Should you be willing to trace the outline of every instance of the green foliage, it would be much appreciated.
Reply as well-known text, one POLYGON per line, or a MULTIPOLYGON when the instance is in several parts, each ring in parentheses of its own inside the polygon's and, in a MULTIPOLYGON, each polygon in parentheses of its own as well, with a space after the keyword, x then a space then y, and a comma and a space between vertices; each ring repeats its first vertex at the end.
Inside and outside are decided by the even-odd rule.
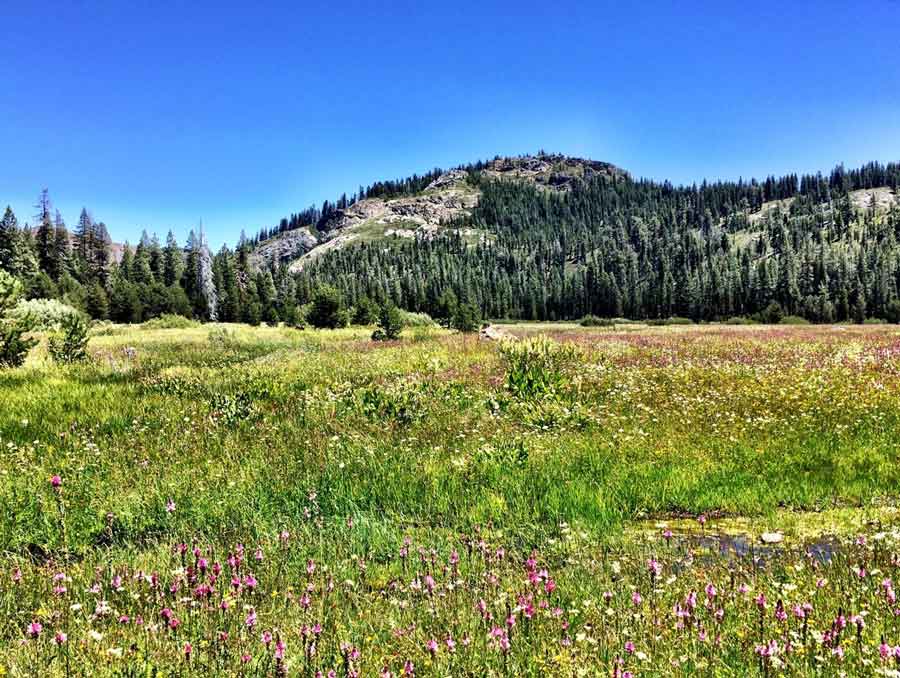
POLYGON ((151 330, 168 329, 187 329, 201 326, 199 322, 181 315, 169 314, 164 314, 160 316, 144 322, 141 326, 145 329, 151 330))
POLYGON ((896 324, 900 324, 900 299, 894 299, 887 304, 885 311, 885 318, 889 323, 896 324))
POLYGON ((541 335, 520 342, 502 341, 498 347, 506 367, 506 386, 515 397, 524 400, 529 400, 559 393, 566 384, 569 372, 578 357, 578 350, 573 345, 558 343, 541 335))
POLYGON ((76 309, 56 299, 31 299, 27 300, 21 300, 9 314, 10 317, 23 320, 28 319, 28 323, 33 331, 47 332, 58 330, 69 317, 80 314, 76 309))
POLYGON ((22 293, 23 287, 21 282, 5 271, 0 268, 0 367, 17 367, 23 364, 26 357, 31 348, 38 342, 27 334, 33 330, 34 320, 30 315, 26 314, 16 317, 10 313, 17 305, 22 293))
POLYGON ((367 326, 377 323, 380 310, 379 306, 367 296, 362 296, 356 303, 353 310, 352 322, 357 325, 367 326))
POLYGON ((107 319, 109 315, 109 304, 108 295, 99 280, 95 280, 87 287, 85 302, 85 309, 90 316, 95 319, 102 320, 107 319))
POLYGON ((593 315, 588 315, 580 320, 579 324, 584 327, 614 327, 616 323, 613 319, 603 318, 593 315))
POLYGON ((404 317, 401 311, 390 302, 383 305, 379 311, 377 327, 371 338, 377 341, 385 341, 398 339, 405 323, 404 317))
POLYGON ((349 320, 347 311, 344 309, 341 296, 335 288, 328 286, 320 286, 314 293, 307 317, 308 322, 315 327, 333 329, 346 326, 349 320))
POLYGON ((481 313, 477 306, 469 302, 462 302, 457 305, 453 314, 450 324, 452 328, 464 333, 471 333, 478 330, 481 322, 481 313))
POLYGON ((798 316, 790 315, 788 316, 784 316, 779 322, 779 324, 786 325, 809 325, 810 323, 808 319, 798 316))
POLYGON ((435 322, 429 314, 425 313, 416 313, 401 310, 404 326, 408 327, 427 328, 435 327, 435 322))
POLYGON ((22 295, 23 287, 20 281, 4 270, 0 269, 0 316, 1 318, 17 305, 22 295))
POLYGON ((70 364, 83 361, 87 358, 87 346, 89 338, 89 321, 82 313, 74 313, 65 317, 62 321, 59 329, 48 337, 48 351, 54 362, 61 364, 70 364))
POLYGON ((759 322, 766 324, 778 324, 782 321, 784 314, 781 305, 777 302, 774 301, 769 304, 758 315, 759 322))

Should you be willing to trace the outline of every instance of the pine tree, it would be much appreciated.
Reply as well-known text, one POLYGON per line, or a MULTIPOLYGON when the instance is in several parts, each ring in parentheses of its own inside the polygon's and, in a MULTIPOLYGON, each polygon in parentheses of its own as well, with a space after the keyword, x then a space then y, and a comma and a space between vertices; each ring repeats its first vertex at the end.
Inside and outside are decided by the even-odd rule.
POLYGON ((15 215, 10 206, 7 206, 0 222, 0 269, 4 269, 8 272, 15 274, 15 266, 17 251, 19 247, 19 232, 18 223, 15 215))

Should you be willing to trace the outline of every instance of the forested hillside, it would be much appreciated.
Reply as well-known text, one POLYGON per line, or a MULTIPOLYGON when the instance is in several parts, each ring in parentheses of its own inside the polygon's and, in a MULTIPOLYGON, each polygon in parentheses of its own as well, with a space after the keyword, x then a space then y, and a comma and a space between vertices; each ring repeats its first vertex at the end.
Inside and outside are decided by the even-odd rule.
POLYGON ((828 175, 790 176, 685 187, 634 178, 608 164, 541 154, 519 158, 504 158, 374 185, 297 213, 212 255, 201 232, 191 232, 183 248, 170 231, 164 244, 144 232, 135 248, 127 246, 114 256, 106 226, 84 210, 72 234, 43 193, 34 226, 25 225, 7 208, 0 224, 0 266, 21 280, 29 298, 57 298, 96 317, 134 323, 166 313, 229 321, 300 322, 317 288, 335 287, 340 304, 347 309, 391 301, 408 310, 445 316, 449 298, 469 302, 490 318, 573 319, 588 315, 648 319, 682 316, 704 321, 756 315, 766 320, 794 314, 818 323, 879 318, 900 320, 900 204, 900 164, 870 164, 850 172, 839 166, 828 175))
POLYGON ((362 296, 387 297, 412 310, 440 313, 440 295, 448 289, 475 302, 489 318, 574 319, 586 314, 640 319, 679 316, 712 320, 759 313, 776 301, 782 312, 824 322, 888 316, 900 284, 897 241, 900 236, 900 208, 897 201, 900 166, 872 164, 855 171, 834 170, 828 178, 818 175, 676 188, 668 184, 604 175, 573 183, 568 191, 549 191, 533 182, 498 180, 474 170, 468 179, 482 195, 471 215, 460 219, 453 226, 492 235, 480 242, 470 244, 455 231, 437 238, 358 244, 318 258, 298 276, 301 289, 325 282, 337 286, 351 303, 362 296))

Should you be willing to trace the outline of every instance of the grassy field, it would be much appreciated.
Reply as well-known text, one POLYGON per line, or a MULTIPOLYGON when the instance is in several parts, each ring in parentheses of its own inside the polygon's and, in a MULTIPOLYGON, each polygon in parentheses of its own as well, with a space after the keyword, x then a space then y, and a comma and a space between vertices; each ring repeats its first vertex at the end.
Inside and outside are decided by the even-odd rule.
POLYGON ((407 328, 400 342, 372 343, 367 329, 321 331, 210 325, 185 329, 104 327, 91 338, 89 363, 59 369, 37 347, 24 368, 0 372, 0 675, 505 675, 868 675, 900 669, 900 608, 891 585, 900 564, 895 507, 900 479, 900 334, 893 327, 639 327, 588 329, 563 324, 505 326, 522 340, 513 348, 437 330, 407 328))

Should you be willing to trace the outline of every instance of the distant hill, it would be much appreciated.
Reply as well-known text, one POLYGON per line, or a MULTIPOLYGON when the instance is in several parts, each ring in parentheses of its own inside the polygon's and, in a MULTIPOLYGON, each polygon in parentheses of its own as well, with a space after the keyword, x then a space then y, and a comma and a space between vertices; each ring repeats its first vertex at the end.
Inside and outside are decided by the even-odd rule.
POLYGON ((285 267, 298 277, 298 289, 309 290, 325 282, 338 288, 350 304, 363 297, 388 298, 413 311, 440 312, 438 299, 446 289, 477 302, 487 316, 542 319, 577 318, 587 314, 641 318, 685 316, 700 320, 752 315, 778 303, 778 312, 824 321, 887 315, 900 290, 900 210, 898 206, 899 165, 873 163, 852 171, 839 166, 827 175, 788 176, 676 187, 669 183, 635 179, 612 164, 557 155, 542 154, 492 160, 447 171, 390 183, 389 193, 308 212, 316 222, 282 221, 293 226, 255 243, 250 260, 259 269, 285 267))

